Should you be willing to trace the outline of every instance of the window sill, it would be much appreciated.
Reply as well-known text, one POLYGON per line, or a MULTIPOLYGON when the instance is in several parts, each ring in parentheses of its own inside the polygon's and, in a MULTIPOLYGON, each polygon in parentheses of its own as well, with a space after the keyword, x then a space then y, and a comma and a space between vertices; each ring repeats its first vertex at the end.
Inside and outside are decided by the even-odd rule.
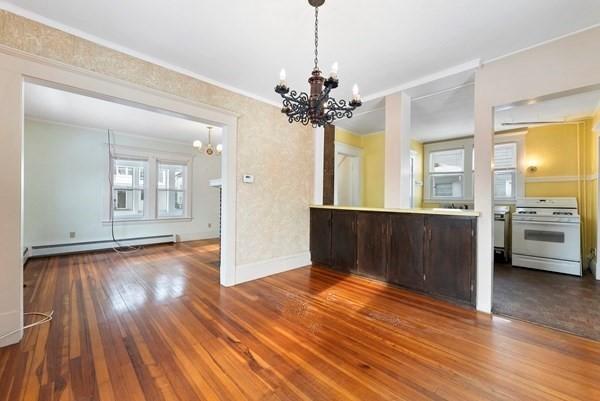
POLYGON ((471 204, 475 201, 471 200, 462 199, 454 198, 436 198, 434 199, 425 199, 424 198, 423 203, 462 203, 471 204))
MULTIPOLYGON (((124 225, 141 224, 164 223, 170 223, 189 222, 193 221, 191 217, 165 217, 163 218, 153 218, 131 219, 115 219, 114 222, 115 225, 124 225)), ((102 221, 103 225, 107 226, 111 225, 111 221, 106 219, 102 221)))

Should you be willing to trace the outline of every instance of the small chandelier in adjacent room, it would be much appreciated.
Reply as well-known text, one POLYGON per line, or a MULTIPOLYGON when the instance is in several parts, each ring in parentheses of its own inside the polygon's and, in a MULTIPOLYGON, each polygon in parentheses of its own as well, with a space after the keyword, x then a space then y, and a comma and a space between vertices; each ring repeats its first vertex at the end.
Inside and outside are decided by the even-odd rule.
POLYGON ((199 140, 195 140, 193 143, 193 147, 196 148, 199 152, 203 153, 208 156, 219 155, 223 152, 223 144, 217 144, 214 148, 211 141, 211 132, 213 127, 208 127, 208 143, 203 152, 202 149, 203 143, 199 140))
POLYGON ((304 125, 310 124, 314 127, 322 126, 333 123, 334 120, 345 117, 351 118, 354 110, 362 104, 357 84, 353 88, 353 99, 348 102, 344 100, 337 100, 329 96, 331 90, 337 88, 339 83, 337 75, 338 69, 338 64, 334 63, 331 69, 330 75, 326 80, 321 74, 318 64, 318 15, 319 7, 323 5, 326 0, 308 0, 310 5, 315 7, 315 51, 314 66, 308 81, 310 85, 310 94, 303 92, 299 93, 295 90, 291 90, 287 87, 285 70, 281 70, 279 83, 275 88, 275 92, 281 95, 283 99, 283 107, 281 111, 287 116, 290 123, 300 122, 304 125))

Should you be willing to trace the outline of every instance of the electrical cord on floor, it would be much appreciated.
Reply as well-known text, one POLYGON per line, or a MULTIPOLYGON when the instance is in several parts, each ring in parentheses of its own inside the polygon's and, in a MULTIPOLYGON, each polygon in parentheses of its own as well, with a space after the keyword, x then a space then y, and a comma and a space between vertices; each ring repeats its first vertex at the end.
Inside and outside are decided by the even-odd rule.
MULTIPOLYGON (((116 239, 114 231, 114 208, 111 204, 110 222, 111 220, 111 234, 113 242, 118 245, 112 248, 116 253, 121 254, 127 254, 134 253, 142 249, 142 246, 123 245, 116 239)), ((111 137, 111 132, 109 128, 107 131, 108 146, 109 166, 108 172, 110 189, 111 193, 111 198, 112 200, 113 182, 113 173, 112 169, 113 163, 113 159, 111 137)))
POLYGON ((35 322, 24 326, 23 328, 17 329, 7 333, 0 335, 0 340, 10 336, 19 332, 23 330, 37 326, 46 323, 50 322, 53 318, 54 311, 53 310, 47 313, 39 312, 32 312, 24 313, 25 316, 33 315, 38 316, 44 316, 41 320, 35 322))

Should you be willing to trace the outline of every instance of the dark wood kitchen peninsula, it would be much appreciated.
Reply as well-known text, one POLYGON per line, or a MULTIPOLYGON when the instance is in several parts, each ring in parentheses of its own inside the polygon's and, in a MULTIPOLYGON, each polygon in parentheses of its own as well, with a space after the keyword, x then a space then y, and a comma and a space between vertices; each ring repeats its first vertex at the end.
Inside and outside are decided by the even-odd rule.
POLYGON ((429 209, 385 209, 327 206, 311 206, 310 227, 310 249, 313 264, 328 266, 338 271, 365 276, 438 297, 474 306, 476 291, 476 233, 478 213, 472 211, 429 209))

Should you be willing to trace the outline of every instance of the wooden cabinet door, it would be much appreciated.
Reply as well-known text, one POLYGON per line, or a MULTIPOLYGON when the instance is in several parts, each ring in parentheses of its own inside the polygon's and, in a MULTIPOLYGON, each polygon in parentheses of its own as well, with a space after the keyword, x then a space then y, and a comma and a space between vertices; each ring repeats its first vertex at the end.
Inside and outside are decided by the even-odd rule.
POLYGON ((423 215, 401 214, 393 214, 390 218, 390 233, 388 270, 387 281, 413 289, 424 290, 424 267, 423 263, 425 218, 423 215))
POLYGON ((323 209, 311 209, 310 216, 310 245, 311 259, 313 263, 317 264, 332 265, 331 250, 331 224, 332 214, 331 210, 323 209))
POLYGON ((385 213, 361 212, 357 214, 357 272, 374 278, 385 280, 387 273, 387 259, 389 239, 388 235, 389 215, 385 213))
POLYGON ((332 247, 333 267, 338 270, 345 272, 356 272, 357 253, 356 250, 357 243, 356 224, 356 212, 352 211, 332 210, 332 247))
POLYGON ((474 227, 470 218, 447 216, 428 216, 426 220, 425 263, 425 289, 433 294, 471 303, 472 299, 472 278, 474 262, 474 227))

